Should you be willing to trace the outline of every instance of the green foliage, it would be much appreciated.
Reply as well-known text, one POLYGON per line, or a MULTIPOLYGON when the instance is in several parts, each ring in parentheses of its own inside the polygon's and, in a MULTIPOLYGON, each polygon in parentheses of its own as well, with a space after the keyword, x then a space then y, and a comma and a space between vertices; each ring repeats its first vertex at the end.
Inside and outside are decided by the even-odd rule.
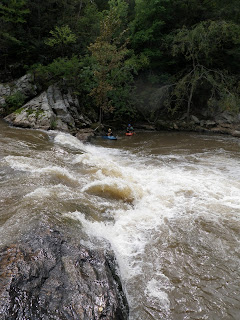
POLYGON ((98 9, 95 3, 94 2, 90 2, 83 8, 82 12, 83 14, 77 19, 76 26, 76 34, 80 40, 79 43, 79 50, 84 53, 88 52, 87 48, 91 42, 94 42, 100 31, 100 22, 102 18, 102 14, 98 9))
MULTIPOLYGON (((214 14, 214 12, 218 11, 216 0, 201 0, 203 1, 195 0, 171 0, 171 2, 167 5, 166 9, 168 13, 168 21, 167 19, 168 28, 175 29, 181 28, 185 26, 188 28, 202 21, 210 19, 214 14)), ((168 29, 168 33, 172 30, 168 29)))
POLYGON ((212 70, 199 65, 189 73, 185 75, 177 81, 172 90, 169 99, 165 101, 166 105, 169 107, 169 111, 174 115, 180 109, 186 112, 188 118, 189 118, 190 112, 195 95, 201 88, 205 88, 205 104, 212 108, 220 107, 220 109, 225 110, 239 111, 239 93, 236 89, 236 79, 230 76, 225 72, 221 72, 216 70, 212 70))
POLYGON ((229 21, 232 21, 236 23, 239 23, 240 16, 240 12, 239 1, 237 0, 226 1, 224 0, 216 0, 214 1, 212 0, 213 3, 215 3, 215 9, 213 12, 213 16, 217 19, 221 19, 229 21))
POLYGON ((92 87, 92 82, 93 74, 89 65, 90 63, 88 58, 83 59, 79 59, 76 55, 71 58, 58 58, 48 65, 44 66, 40 64, 34 65, 31 71, 34 76, 36 81, 41 85, 46 87, 52 84, 58 82, 60 85, 61 83, 65 86, 72 87, 75 91, 76 95, 83 91, 89 92, 92 87))
POLYGON ((113 10, 116 12, 116 16, 118 16, 119 20, 120 18, 123 24, 125 22, 123 21, 127 21, 128 9, 128 5, 125 1, 121 0, 109 0, 108 2, 110 9, 110 11, 113 10))
POLYGON ((240 45, 240 11, 239 0, 111 0, 107 1, 97 0, 50 0, 46 1, 32 0, 1 0, 0 5, 0 74, 5 82, 24 75, 25 70, 23 66, 28 65, 43 88, 57 81, 62 87, 71 86, 80 99, 86 110, 101 110, 107 112, 114 111, 110 116, 116 119, 136 117, 136 108, 140 95, 134 93, 133 81, 140 85, 140 91, 144 98, 142 102, 145 117, 151 107, 151 100, 154 96, 154 106, 151 121, 157 113, 161 113, 163 108, 161 88, 168 88, 170 98, 165 102, 170 111, 190 114, 192 108, 196 109, 206 105, 210 108, 216 107, 237 110, 239 105, 240 45), (133 95, 134 99, 129 99, 133 95), (158 94, 154 95, 155 90, 158 94))
POLYGON ((172 52, 173 56, 178 56, 176 55, 182 54, 186 60, 191 62, 192 65, 202 64, 207 65, 213 65, 218 60, 217 56, 224 54, 226 54, 229 49, 229 46, 233 47, 237 45, 236 49, 239 50, 240 38, 240 26, 234 23, 225 21, 204 21, 189 29, 185 27, 181 29, 176 31, 173 39, 172 52))
POLYGON ((0 2, 0 63, 0 68, 7 69, 7 58, 12 55, 16 60, 16 54, 13 49, 19 50, 21 44, 23 40, 19 33, 22 28, 22 25, 26 23, 26 19, 29 13, 31 12, 27 9, 25 0, 4 0, 0 2))
POLYGON ((94 72, 94 76, 96 84, 89 94, 94 97, 96 105, 99 107, 100 113, 100 123, 102 119, 102 113, 113 112, 114 109, 119 106, 124 99, 123 93, 127 86, 126 84, 131 80, 131 74, 125 64, 126 57, 129 52, 126 47, 128 41, 125 35, 127 31, 123 29, 121 17, 126 13, 123 1, 120 0, 116 1, 110 1, 110 9, 105 16, 101 24, 100 33, 95 42, 90 45, 89 48, 93 58, 96 63, 94 72), (121 102, 115 97, 119 96, 118 92, 118 88, 120 84, 122 85, 121 96, 121 102))
POLYGON ((6 44, 11 44, 20 45, 21 43, 21 41, 17 39, 9 33, 3 32, 1 32, 0 34, 1 38, 2 45, 5 41, 6 44))
POLYGON ((161 58, 162 54, 161 46, 162 42, 162 34, 165 24, 166 18, 166 7, 169 1, 170 0, 136 0, 135 11, 135 17, 131 24, 131 44, 134 50, 136 55, 141 57, 144 61, 143 65, 138 65, 143 68, 147 66, 146 62, 148 61, 150 67, 152 63, 157 66, 162 64, 161 58))
POLYGON ((229 75, 227 71, 218 69, 222 62, 221 58, 219 62, 218 57, 226 53, 230 46, 239 50, 240 38, 240 26, 231 22, 221 21, 204 21, 189 29, 185 27, 177 31, 173 37, 172 46, 172 52, 173 56, 182 56, 186 60, 188 67, 179 77, 171 93, 171 99, 167 102, 170 110, 173 114, 177 109, 186 107, 187 117, 189 117, 191 108, 195 93, 202 87, 208 88, 208 95, 205 102, 210 105, 215 102, 216 106, 222 106, 222 108, 237 110, 238 93, 235 89, 235 85, 237 81, 236 77, 229 75))
POLYGON ((78 96, 78 97, 81 102, 81 108, 85 109, 87 113, 94 114, 94 105, 92 99, 89 95, 89 93, 95 85, 95 81, 93 77, 93 73, 91 65, 93 64, 92 59, 87 56, 81 59, 76 56, 71 57, 73 58, 59 58, 54 60, 53 62, 46 66, 39 64, 33 66, 30 71, 34 76, 36 82, 45 89, 50 85, 56 83, 60 86, 63 90, 69 87, 73 89, 74 94, 78 96))
POLYGON ((50 125, 51 129, 51 130, 55 130, 57 127, 57 123, 56 119, 54 120, 52 120, 50 125))
POLYGON ((65 53, 66 54, 68 46, 76 42, 76 36, 71 30, 68 25, 65 25, 60 27, 56 26, 54 30, 50 31, 50 35, 51 33, 52 37, 48 38, 45 42, 48 46, 53 47, 59 48, 62 55, 63 57, 65 53))
POLYGON ((6 108, 8 113, 9 113, 13 112, 21 107, 24 103, 26 99, 26 97, 22 92, 18 91, 9 96, 5 99, 6 103, 6 108))
POLYGON ((43 84, 45 81, 47 86, 62 79, 67 79, 69 80, 75 77, 77 72, 78 72, 79 66, 79 61, 76 56, 71 59, 63 58, 59 58, 55 59, 52 63, 46 66, 41 65, 41 64, 34 66, 33 71, 34 69, 34 75, 36 80, 42 84, 43 84))
POLYGON ((130 121, 127 119, 132 119, 136 118, 136 109, 133 104, 131 97, 134 91, 133 84, 132 67, 124 63, 118 68, 112 70, 111 75, 111 81, 114 85, 113 91, 109 92, 109 97, 114 107, 114 119, 130 121))
POLYGON ((26 21, 26 16, 30 11, 26 7, 26 0, 2 0, 0 4, 0 16, 2 20, 6 22, 10 22, 16 25, 16 24, 21 23, 25 23, 26 21))

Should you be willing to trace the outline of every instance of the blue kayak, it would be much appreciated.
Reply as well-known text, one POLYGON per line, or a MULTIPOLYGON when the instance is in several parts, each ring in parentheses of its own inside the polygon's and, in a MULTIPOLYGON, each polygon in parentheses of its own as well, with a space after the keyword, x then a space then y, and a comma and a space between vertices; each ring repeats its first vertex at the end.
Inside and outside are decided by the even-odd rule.
POLYGON ((116 140, 118 139, 114 136, 102 136, 103 139, 116 140))

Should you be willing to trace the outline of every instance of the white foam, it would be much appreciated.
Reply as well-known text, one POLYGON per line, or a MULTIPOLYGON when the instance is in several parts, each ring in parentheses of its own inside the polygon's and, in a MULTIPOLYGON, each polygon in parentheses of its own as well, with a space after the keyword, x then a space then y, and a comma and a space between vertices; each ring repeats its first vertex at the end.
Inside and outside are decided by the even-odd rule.
POLYGON ((69 181, 77 183, 78 182, 78 178, 69 172, 69 171, 66 167, 54 166, 49 165, 47 162, 42 161, 42 159, 39 160, 27 157, 19 156, 8 156, 4 158, 7 163, 14 169, 17 170, 29 172, 33 174, 45 175, 48 174, 69 180, 69 181))
POLYGON ((64 199, 69 198, 69 195, 71 195, 71 189, 61 184, 51 187, 41 187, 37 188, 33 191, 25 195, 24 198, 33 198, 37 199, 52 198, 53 196, 57 197, 61 199, 64 197, 64 199))
POLYGON ((65 133, 59 133, 55 136, 54 141, 55 143, 60 145, 63 146, 68 147, 72 149, 81 151, 85 151, 85 147, 83 143, 80 140, 73 136, 69 134, 65 133))
POLYGON ((141 269, 140 265, 133 268, 131 267, 132 262, 131 261, 133 257, 144 251, 145 243, 141 237, 134 232, 136 225, 131 221, 127 219, 127 215, 125 215, 125 223, 117 221, 115 224, 110 223, 98 222, 97 221, 93 222, 88 220, 83 213, 75 211, 71 213, 65 214, 69 217, 79 220, 88 234, 94 237, 102 238, 108 240, 116 254, 121 271, 124 275, 124 279, 129 279, 136 275, 141 273, 141 269))
POLYGON ((161 307, 162 308, 166 310, 169 310, 170 306, 170 302, 169 297, 166 291, 167 290, 169 290, 168 286, 165 283, 164 279, 161 279, 163 278, 157 280, 153 278, 149 281, 148 282, 145 290, 144 291, 145 295, 149 296, 153 298, 157 299, 157 302, 161 307))

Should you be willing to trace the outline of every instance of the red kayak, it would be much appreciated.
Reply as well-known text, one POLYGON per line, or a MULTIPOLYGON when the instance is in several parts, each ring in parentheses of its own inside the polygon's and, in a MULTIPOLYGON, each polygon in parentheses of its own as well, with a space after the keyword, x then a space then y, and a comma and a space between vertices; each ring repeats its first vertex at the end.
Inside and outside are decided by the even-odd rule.
POLYGON ((134 135, 134 132, 126 132, 125 134, 126 136, 130 136, 134 135))

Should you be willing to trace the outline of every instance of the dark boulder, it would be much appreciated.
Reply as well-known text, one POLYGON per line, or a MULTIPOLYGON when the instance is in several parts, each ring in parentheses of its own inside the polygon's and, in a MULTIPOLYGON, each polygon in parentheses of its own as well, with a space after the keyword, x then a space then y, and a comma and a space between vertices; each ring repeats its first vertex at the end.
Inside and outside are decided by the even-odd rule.
POLYGON ((85 128, 87 129, 79 129, 77 134, 76 135, 76 136, 79 140, 83 142, 87 142, 91 140, 95 135, 95 134, 94 130, 90 128, 85 128))
POLYGON ((0 251, 0 271, 1 275, 0 288, 0 320, 36 320, 40 319, 47 320, 73 320, 104 319, 119 320, 128 318, 128 306, 116 270, 113 256, 98 250, 90 250, 71 239, 66 239, 61 232, 49 229, 32 233, 19 243, 10 245, 0 251))

